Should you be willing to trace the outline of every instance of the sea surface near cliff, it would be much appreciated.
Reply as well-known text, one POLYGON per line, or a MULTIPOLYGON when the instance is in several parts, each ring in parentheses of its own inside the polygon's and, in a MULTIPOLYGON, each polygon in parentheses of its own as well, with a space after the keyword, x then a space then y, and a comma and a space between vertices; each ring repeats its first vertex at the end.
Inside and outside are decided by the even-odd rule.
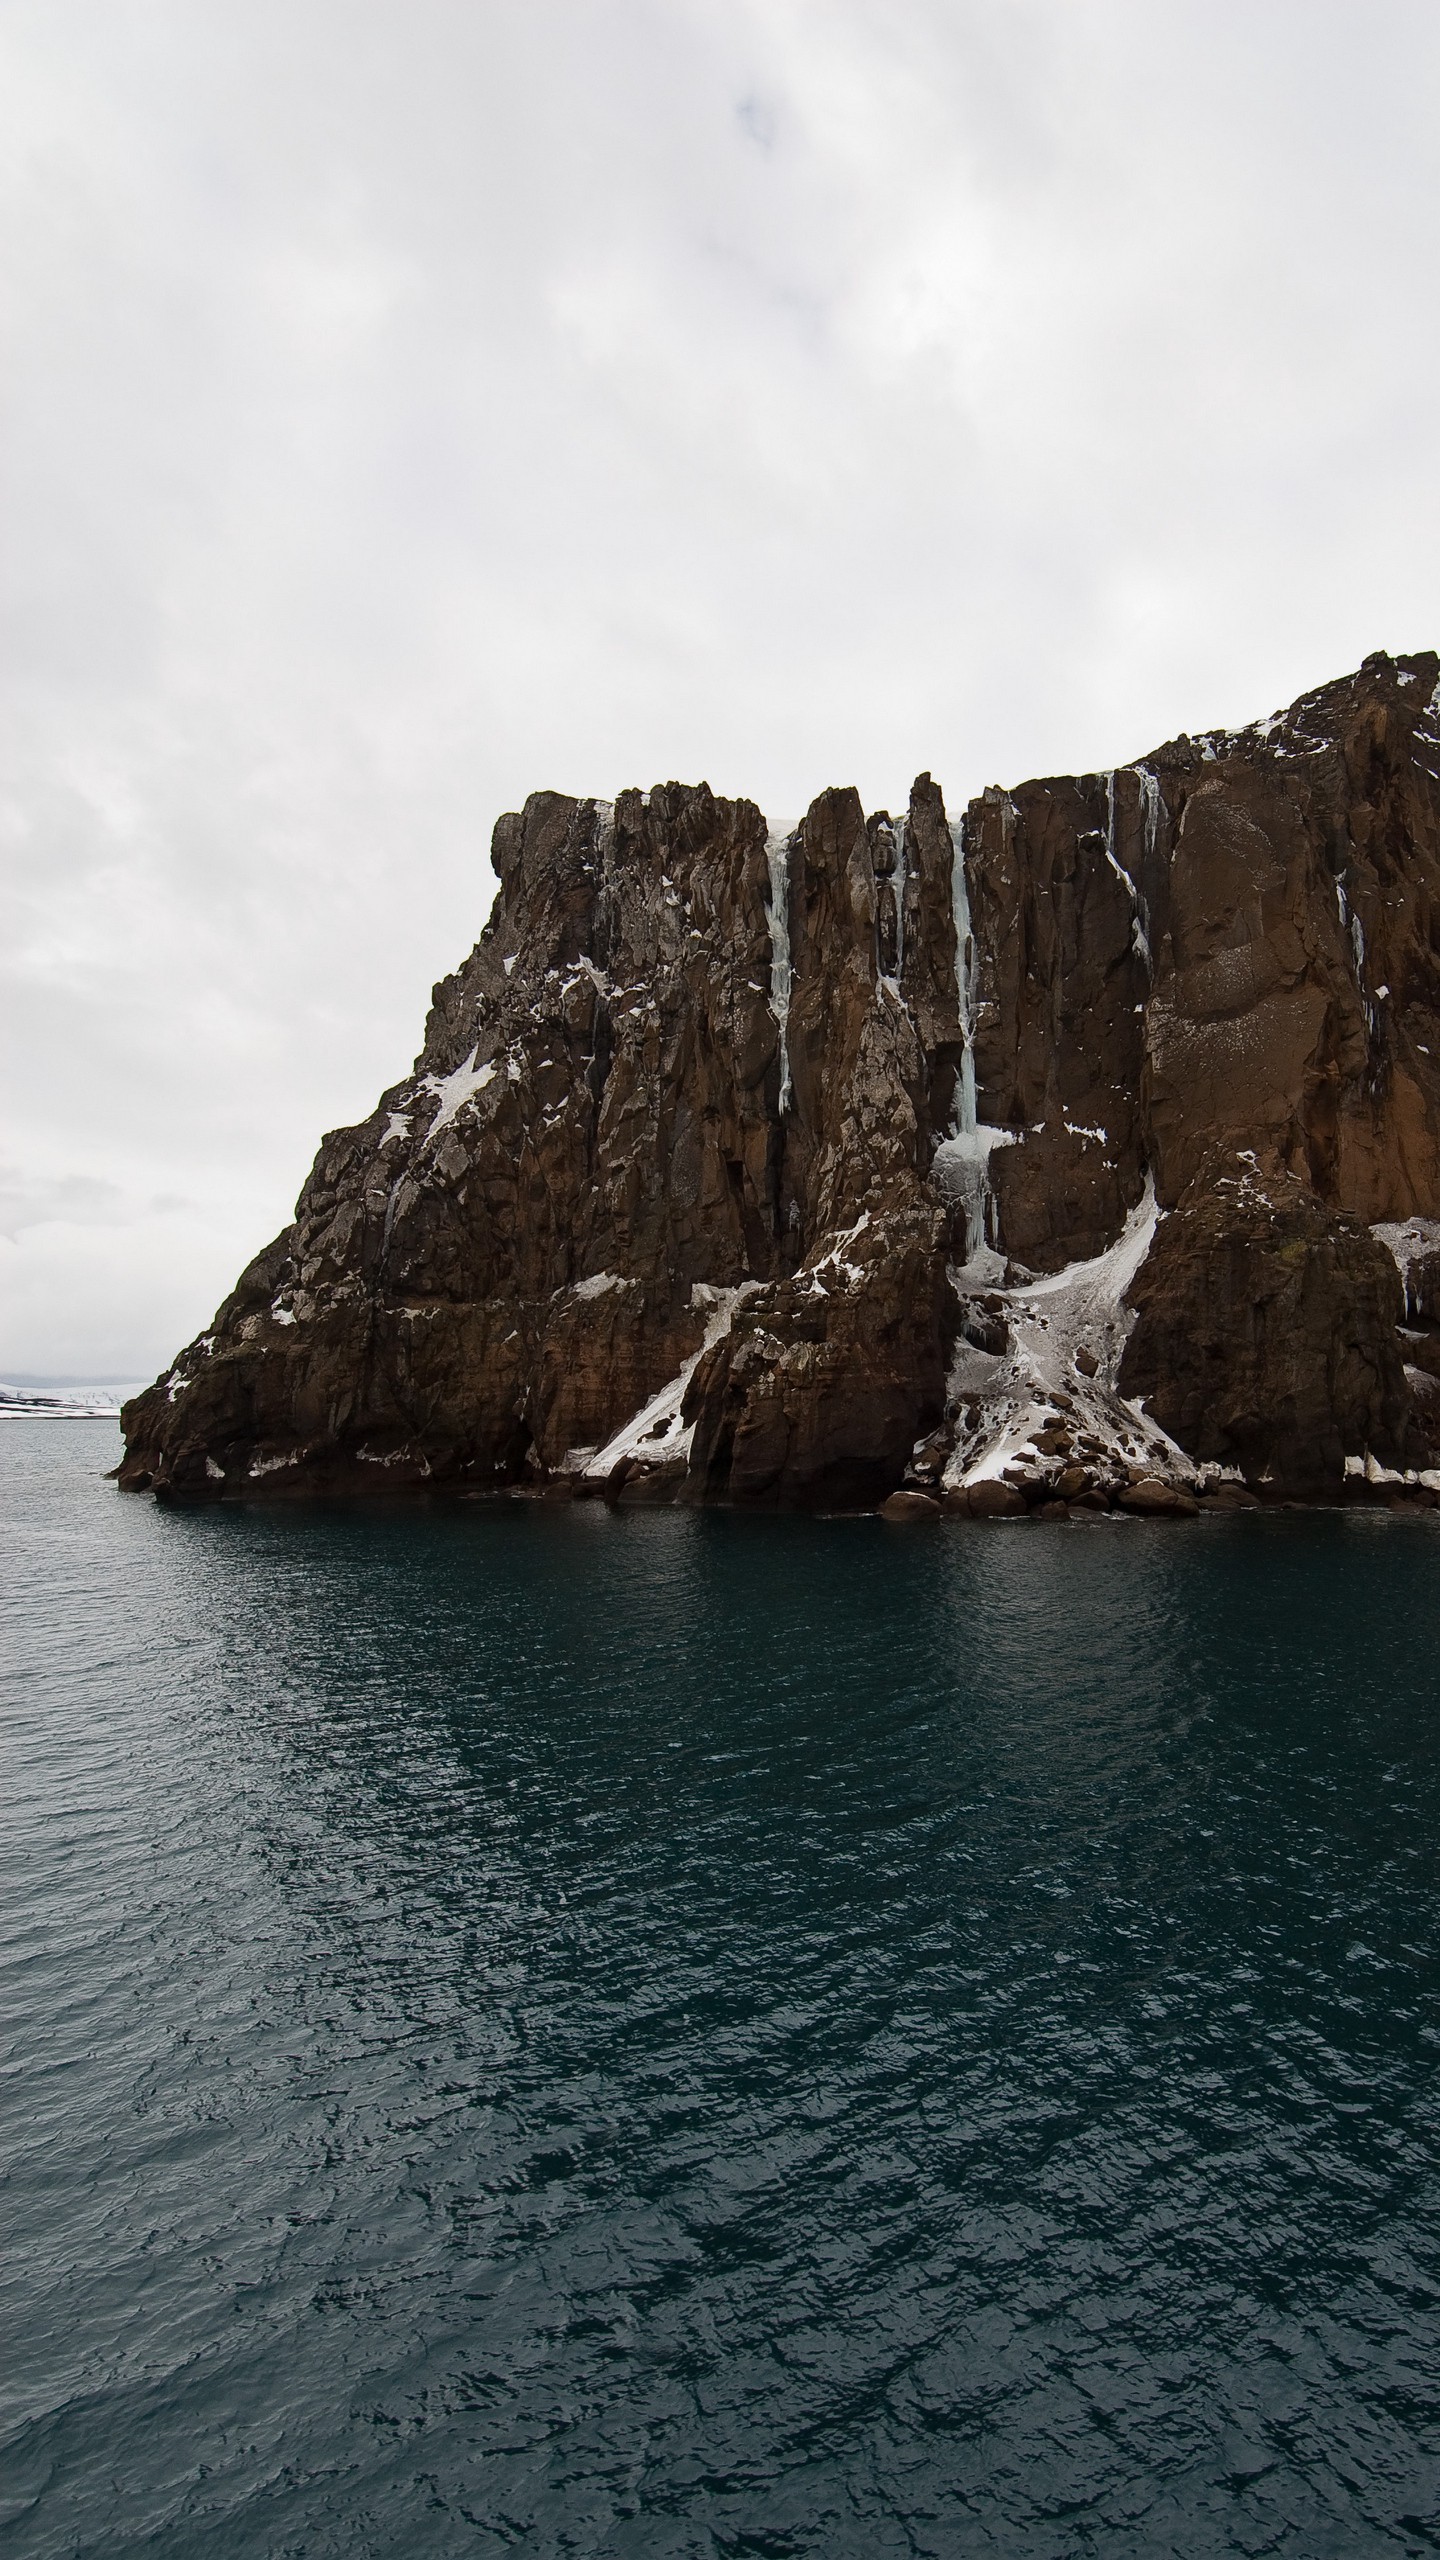
POLYGON ((0 2476, 11 2560, 63 2554, 727 2554, 1422 2553, 1440 2543, 1440 1913, 1440 1520, 1333 1514, 1193 1523, 925 1527, 499 1503, 439 1511, 159 1510, 101 1482, 119 1441, 107 1424, 14 1423, 2 1439, 7 1679, 2 1825, 7 2385, 0 2476))

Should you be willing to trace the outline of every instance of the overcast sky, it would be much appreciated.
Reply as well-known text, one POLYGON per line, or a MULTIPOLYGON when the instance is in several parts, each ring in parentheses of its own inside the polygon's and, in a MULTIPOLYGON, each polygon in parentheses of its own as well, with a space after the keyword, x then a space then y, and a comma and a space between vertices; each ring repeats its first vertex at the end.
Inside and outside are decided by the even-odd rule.
POLYGON ((431 981, 468 952, 491 905, 491 823, 537 786, 603 794, 676 775, 792 816, 828 782, 893 807, 927 766, 955 804, 989 781, 1114 764, 1182 729, 1246 720, 1382 647, 1440 643, 1440 10, 1433 1, 879 0, 0 0, 0 589, 3 1133, 0 1373, 150 1374, 202 1325, 249 1255, 286 1220, 322 1129, 362 1116, 415 1054, 431 981))

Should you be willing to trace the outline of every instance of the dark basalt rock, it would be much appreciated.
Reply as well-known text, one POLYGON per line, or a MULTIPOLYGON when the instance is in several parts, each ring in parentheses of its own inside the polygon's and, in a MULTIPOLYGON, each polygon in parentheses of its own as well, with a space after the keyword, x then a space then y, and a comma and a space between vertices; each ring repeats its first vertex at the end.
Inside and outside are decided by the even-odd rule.
POLYGON ((420 1058, 364 1124, 325 1138, 291 1226, 249 1266, 207 1333, 125 1411, 124 1484, 181 1503, 260 1493, 570 1487, 620 1500, 871 1506, 906 1482, 964 1510, 1063 1499, 1081 1451, 1096 1504, 1143 1470, 1190 1493, 1209 1467, 1303 1495, 1429 1471, 1439 1358, 1440 1116, 1440 661, 1430 654, 1367 665, 1242 733, 1177 741, 1117 772, 986 791, 952 830, 938 786, 922 775, 903 819, 866 814, 853 790, 822 793, 782 851, 755 806, 673 783, 605 805, 542 792, 495 827, 496 905, 470 960, 437 987, 420 1058))
POLYGON ((1401 1355, 1402 1290, 1392 1256, 1357 1221, 1327 1212, 1297 1177, 1259 1172, 1227 1157, 1228 1170, 1192 1182, 1175 1213, 1163 1220, 1128 1294, 1138 1316, 1119 1373, 1122 1394, 1141 1397, 1159 1425, 1194 1455, 1300 1491, 1340 1481, 1346 1453, 1365 1450, 1392 1467, 1429 1463, 1426 1434, 1414 1424, 1401 1355))

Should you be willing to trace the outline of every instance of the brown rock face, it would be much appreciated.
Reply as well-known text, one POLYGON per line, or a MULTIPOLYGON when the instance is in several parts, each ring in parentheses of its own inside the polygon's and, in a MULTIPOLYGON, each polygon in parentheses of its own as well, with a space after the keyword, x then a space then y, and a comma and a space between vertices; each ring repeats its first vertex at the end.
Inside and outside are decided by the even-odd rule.
POLYGON ((1440 660, 1383 658, 1238 735, 1180 740, 1115 773, 986 791, 954 828, 928 775, 899 819, 828 790, 784 841, 753 806, 673 783, 605 805, 542 792, 495 827, 496 906, 470 960, 437 988, 420 1058, 363 1125, 326 1137, 290 1228, 250 1265, 208 1332, 126 1410, 124 1483, 183 1501, 259 1492, 570 1485, 617 1500, 846 1505, 878 1503, 905 1481, 958 1509, 1005 1476, 1005 1508, 1084 1482, 1108 1500, 1136 1464, 1183 1488, 1210 1464, 1314 1493, 1379 1470, 1427 1471, 1440 1349, 1440 1043, 1440 660))
POLYGON ((1002 1518, 1023 1516, 1027 1508, 1023 1494, 1016 1487, 999 1480, 985 1480, 968 1489, 960 1488, 949 1506, 977 1518, 1002 1518))
POLYGON ((1121 1490, 1117 1497, 1118 1508, 1146 1516, 1160 1516, 1195 1515, 1198 1510, 1198 1502, 1169 1484, 1153 1477, 1145 1477, 1121 1490))
POLYGON ((1357 1221, 1327 1213, 1296 1176, 1258 1174, 1244 1163, 1207 1181, 1200 1176, 1164 1222, 1128 1293, 1138 1315, 1119 1373, 1122 1394, 1140 1397, 1161 1428, 1199 1459, 1239 1467, 1248 1479, 1270 1477, 1292 1489, 1318 1489, 1342 1477, 1345 1454, 1366 1449, 1394 1467, 1429 1459, 1423 1432, 1414 1431, 1397 1330, 1404 1308, 1400 1281, 1392 1257, 1357 1221))
POLYGON ((940 1503, 933 1497, 917 1490, 898 1489, 889 1495, 880 1506, 880 1516, 893 1521, 908 1521, 939 1518, 941 1511, 940 1503))

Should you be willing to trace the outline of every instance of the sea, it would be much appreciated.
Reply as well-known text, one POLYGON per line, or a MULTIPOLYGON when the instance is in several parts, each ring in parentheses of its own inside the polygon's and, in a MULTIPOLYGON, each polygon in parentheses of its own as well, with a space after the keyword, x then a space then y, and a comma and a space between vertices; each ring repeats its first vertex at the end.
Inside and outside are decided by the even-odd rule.
POLYGON ((481 1502, 445 1507, 162 1509, 113 1487, 114 1422, 9 1419, 0 1430, 4 1659, 0 2528, 8 2560, 302 2560, 519 2554, 655 2560, 1425 2554, 1440 2545, 1440 1518, 1344 1512, 1159 1522, 901 1524, 481 1502))

